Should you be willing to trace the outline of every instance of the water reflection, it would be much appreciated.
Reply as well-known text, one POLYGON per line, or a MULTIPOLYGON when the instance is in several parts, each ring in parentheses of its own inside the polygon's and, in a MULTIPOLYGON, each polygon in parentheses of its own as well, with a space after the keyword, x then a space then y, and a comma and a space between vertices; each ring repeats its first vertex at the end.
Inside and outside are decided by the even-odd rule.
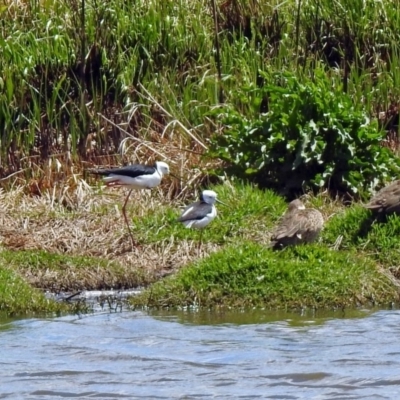
POLYGON ((285 321, 289 325, 295 327, 307 326, 311 324, 315 325, 319 325, 331 319, 343 318, 347 319, 354 318, 362 318, 372 314, 379 309, 364 309, 342 310, 305 310, 301 312, 288 312, 281 310, 262 310, 256 309, 254 310, 232 311, 227 310, 219 311, 193 311, 189 310, 179 311, 172 311, 164 310, 150 311, 148 314, 158 319, 166 321, 177 321, 184 324, 206 325, 227 324, 236 324, 240 325, 247 324, 262 324, 281 321, 285 321))
POLYGON ((294 399, 395 399, 399 397, 400 374, 399 311, 358 310, 353 312, 314 314, 287 314, 253 311, 238 313, 214 313, 165 312, 148 315, 139 312, 99 313, 77 317, 0 321, 0 338, 2 345, 0 361, 0 398, 46 399, 51 398, 67 398, 192 399, 214 398, 223 399, 239 398, 294 399))

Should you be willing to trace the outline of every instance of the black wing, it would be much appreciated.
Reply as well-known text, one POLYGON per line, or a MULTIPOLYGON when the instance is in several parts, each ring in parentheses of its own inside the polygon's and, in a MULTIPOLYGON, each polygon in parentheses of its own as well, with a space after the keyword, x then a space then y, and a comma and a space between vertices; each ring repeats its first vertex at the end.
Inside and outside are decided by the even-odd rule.
POLYGON ((194 220, 199 220, 203 219, 206 215, 212 212, 212 205, 208 204, 204 202, 195 202, 186 207, 179 218, 178 219, 179 222, 182 222, 194 220))
POLYGON ((116 175, 127 176, 133 178, 143 175, 152 175, 155 171, 155 167, 141 164, 136 164, 130 165, 124 167, 108 169, 101 169, 89 171, 94 174, 106 176, 111 175, 116 175))

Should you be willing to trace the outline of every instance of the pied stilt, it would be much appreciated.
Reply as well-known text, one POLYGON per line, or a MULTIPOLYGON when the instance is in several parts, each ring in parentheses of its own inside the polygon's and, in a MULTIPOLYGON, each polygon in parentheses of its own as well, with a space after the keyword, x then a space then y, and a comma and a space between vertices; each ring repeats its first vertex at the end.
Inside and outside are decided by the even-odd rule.
POLYGON ((132 242, 132 247, 136 244, 131 231, 129 227, 129 223, 126 214, 126 206, 132 190, 149 189, 156 187, 160 184, 163 176, 169 174, 169 166, 165 162, 157 161, 153 166, 138 164, 129 165, 124 167, 107 169, 101 169, 89 170, 90 173, 103 176, 104 181, 107 187, 119 187, 123 186, 129 188, 129 191, 125 200, 122 210, 124 217, 132 242))
MULTIPOLYGON (((217 193, 211 190, 204 190, 200 196, 200 200, 189 205, 184 209, 181 215, 178 219, 178 221, 184 224, 188 228, 202 229, 208 225, 217 215, 217 211, 215 206, 215 202, 221 203, 226 206, 226 204, 221 201, 217 199, 217 193)), ((200 244, 201 242, 202 234, 202 230, 201 230, 200 237, 200 244)))

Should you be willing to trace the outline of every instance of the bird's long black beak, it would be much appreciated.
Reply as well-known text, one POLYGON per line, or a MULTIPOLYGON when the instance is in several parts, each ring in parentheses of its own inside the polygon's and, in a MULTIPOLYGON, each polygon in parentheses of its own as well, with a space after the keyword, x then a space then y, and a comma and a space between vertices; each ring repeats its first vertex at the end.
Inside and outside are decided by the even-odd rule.
POLYGON ((170 175, 174 178, 179 181, 181 185, 185 185, 186 183, 183 178, 178 176, 174 174, 170 174, 172 173, 168 174, 170 175))
POLYGON ((180 180, 181 182, 182 178, 179 177, 174 174, 170 173, 169 174, 169 175, 176 179, 180 180))
POLYGON ((218 199, 216 199, 216 203, 217 202, 223 205, 228 207, 228 205, 227 204, 223 202, 218 199))

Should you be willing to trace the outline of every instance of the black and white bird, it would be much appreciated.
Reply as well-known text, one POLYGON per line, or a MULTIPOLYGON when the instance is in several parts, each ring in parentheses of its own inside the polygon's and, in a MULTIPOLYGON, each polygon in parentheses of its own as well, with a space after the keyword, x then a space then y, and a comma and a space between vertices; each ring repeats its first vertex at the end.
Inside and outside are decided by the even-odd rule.
POLYGON ((126 214, 126 206, 132 190, 150 189, 159 185, 164 175, 169 174, 169 166, 165 162, 157 161, 153 166, 138 164, 129 165, 124 167, 107 169, 97 169, 89 170, 90 173, 103 176, 103 179, 107 187, 119 187, 123 186, 128 188, 129 190, 122 209, 125 221, 129 231, 133 246, 135 246, 135 242, 133 236, 129 227, 129 223, 126 214))
MULTIPOLYGON (((200 200, 189 205, 184 209, 181 215, 178 219, 178 221, 184 224, 186 228, 202 229, 207 226, 210 222, 214 220, 217 215, 217 211, 215 206, 215 202, 218 202, 224 205, 227 205, 221 201, 217 199, 217 193, 211 190, 204 190, 200 196, 200 200)), ((200 241, 201 243, 201 236, 200 241)))

